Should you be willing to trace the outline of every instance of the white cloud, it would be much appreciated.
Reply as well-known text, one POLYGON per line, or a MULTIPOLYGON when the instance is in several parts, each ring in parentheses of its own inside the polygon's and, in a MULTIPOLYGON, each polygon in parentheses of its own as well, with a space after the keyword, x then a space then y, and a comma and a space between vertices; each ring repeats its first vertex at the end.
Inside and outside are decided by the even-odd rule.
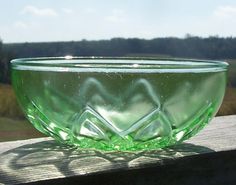
POLYGON ((74 10, 67 8, 62 8, 62 11, 67 14, 73 14, 74 12, 74 10))
POLYGON ((29 5, 28 5, 24 7, 21 13, 24 14, 30 14, 38 16, 49 16, 53 17, 58 16, 58 14, 54 9, 48 8, 39 8, 35 6, 29 5))
POLYGON ((105 20, 110 21, 108 22, 119 23, 124 23, 126 20, 125 16, 125 12, 122 10, 118 9, 114 9, 112 12, 112 14, 106 17, 105 16, 105 20))
POLYGON ((232 17, 236 18, 236 6, 231 6, 228 5, 224 6, 220 6, 214 11, 214 15, 219 18, 234 18, 232 17))
POLYGON ((20 21, 18 21, 14 23, 14 27, 21 29, 27 29, 28 25, 24 22, 20 21))
POLYGON ((87 8, 86 7, 85 12, 91 14, 96 12, 96 10, 92 8, 87 8))
POLYGON ((40 28, 39 27, 40 24, 34 21, 35 22, 26 22, 21 20, 17 20, 19 21, 14 22, 12 26, 14 27, 12 28, 23 30, 28 30, 40 28))

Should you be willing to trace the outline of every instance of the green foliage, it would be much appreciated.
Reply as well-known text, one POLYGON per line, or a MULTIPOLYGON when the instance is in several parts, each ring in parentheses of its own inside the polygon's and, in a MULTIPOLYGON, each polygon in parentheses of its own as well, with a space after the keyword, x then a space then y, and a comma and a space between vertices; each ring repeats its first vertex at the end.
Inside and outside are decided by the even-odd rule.
MULTIPOLYGON (((229 69, 228 80, 229 86, 234 87, 236 87, 236 60, 230 60, 226 61, 229 63, 229 69)), ((236 93, 235 94, 236 96, 236 93)))
POLYGON ((183 39, 171 37, 169 38, 157 38, 149 40, 133 38, 126 39, 122 38, 114 38, 110 40, 90 41, 85 40, 74 42, 76 41, 64 42, 56 42, 34 43, 3 44, 5 48, 15 54, 16 57, 35 57, 58 56, 70 55, 79 56, 123 56, 132 55, 135 53, 146 55, 168 55, 174 57, 200 58, 211 59, 231 59, 236 58, 236 38, 230 37, 226 38, 212 37, 205 38, 189 36, 183 39))
POLYGON ((0 41, 0 82, 5 83, 10 83, 10 63, 9 61, 14 58, 13 57, 12 53, 5 49, 1 40, 0 41))

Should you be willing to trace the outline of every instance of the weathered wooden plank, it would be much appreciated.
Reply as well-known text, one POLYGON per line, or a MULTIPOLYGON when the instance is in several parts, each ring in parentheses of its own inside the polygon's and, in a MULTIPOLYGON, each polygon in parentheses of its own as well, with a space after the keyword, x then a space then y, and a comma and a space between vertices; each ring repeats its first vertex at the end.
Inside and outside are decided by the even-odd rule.
POLYGON ((185 143, 172 147, 161 150, 136 152, 105 152, 90 150, 76 150, 60 145, 50 138, 33 139, 20 141, 0 143, 0 183, 7 184, 32 183, 43 184, 50 182, 52 184, 78 183, 85 184, 120 184, 124 183, 137 184, 156 184, 157 182, 161 184, 196 184, 205 184, 203 183, 212 184, 222 182, 230 184, 236 183, 236 161, 234 160, 236 156, 236 115, 215 118, 202 132, 185 143))

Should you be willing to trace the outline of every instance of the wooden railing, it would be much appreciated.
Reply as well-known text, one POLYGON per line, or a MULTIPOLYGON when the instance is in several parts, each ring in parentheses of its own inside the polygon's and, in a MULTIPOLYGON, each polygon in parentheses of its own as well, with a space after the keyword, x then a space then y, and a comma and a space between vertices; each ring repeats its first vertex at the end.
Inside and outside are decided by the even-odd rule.
POLYGON ((60 145, 50 138, 43 138, 0 143, 0 184, 19 184, 23 183, 36 184, 89 184, 110 184, 114 185, 119 184, 141 184, 145 185, 152 184, 168 184, 166 185, 178 184, 183 185, 187 184, 214 185, 212 184, 232 185, 236 184, 236 115, 213 118, 215 119, 202 131, 196 136, 182 144, 160 150, 136 152, 105 152, 90 150, 76 150, 60 145))

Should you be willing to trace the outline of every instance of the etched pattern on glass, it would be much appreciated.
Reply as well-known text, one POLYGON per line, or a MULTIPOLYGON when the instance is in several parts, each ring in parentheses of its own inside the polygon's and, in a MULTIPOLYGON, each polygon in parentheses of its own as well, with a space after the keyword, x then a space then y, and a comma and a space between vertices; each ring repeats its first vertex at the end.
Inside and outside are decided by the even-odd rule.
POLYGON ((85 102, 87 104, 83 111, 74 116, 71 121, 73 122, 72 127, 73 134, 79 136, 81 135, 98 139, 110 140, 109 136, 114 134, 125 139, 128 135, 132 135, 134 140, 145 141, 156 137, 169 136, 172 130, 170 122, 163 112, 161 110, 161 104, 157 93, 155 93, 152 87, 147 80, 141 79, 134 81, 131 88, 127 88, 127 91, 123 93, 121 97, 116 97, 109 93, 102 83, 93 78, 89 78, 81 87, 81 92, 80 97, 82 97, 81 102, 85 102), (93 92, 91 96, 91 92, 93 92))
POLYGON ((187 139, 196 133, 207 124, 217 111, 222 101, 226 82, 226 72, 184 73, 154 73, 147 74, 113 73, 76 73, 43 71, 35 72, 20 70, 13 70, 12 74, 15 90, 18 95, 18 99, 28 118, 39 131, 51 136, 60 141, 72 145, 76 145, 82 148, 93 148, 105 150, 128 150, 151 149, 161 148, 187 139), (219 84, 223 84, 219 88, 219 84))

